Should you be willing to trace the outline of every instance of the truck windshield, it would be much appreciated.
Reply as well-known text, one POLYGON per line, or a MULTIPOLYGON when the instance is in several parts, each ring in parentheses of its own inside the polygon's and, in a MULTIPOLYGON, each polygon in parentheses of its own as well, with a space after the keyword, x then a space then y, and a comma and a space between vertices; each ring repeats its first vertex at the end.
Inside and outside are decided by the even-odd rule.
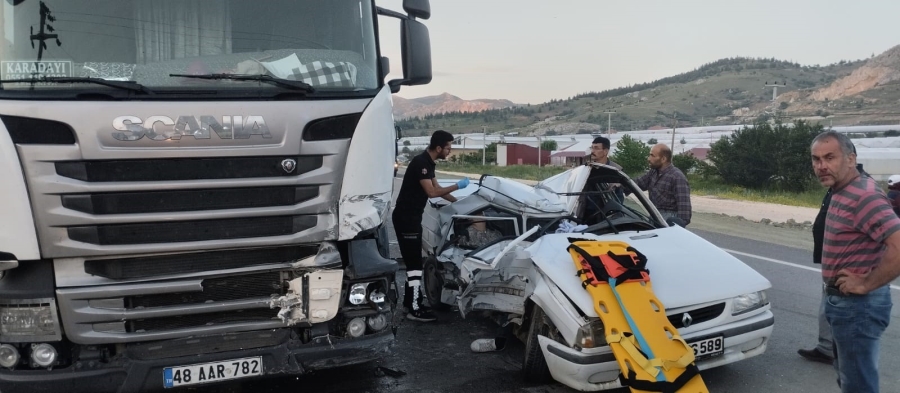
POLYGON ((301 94, 313 95, 374 94, 380 86, 373 5, 370 0, 0 0, 0 85, 0 97, 31 95, 59 97, 68 93, 98 92, 108 95, 136 95, 143 91, 157 93, 176 92, 181 97, 189 97, 192 90, 209 97, 210 91, 226 96, 230 93, 263 97, 290 91, 298 92, 297 86, 310 85, 301 94), (77 78, 94 78, 131 84, 138 88, 123 88, 119 85, 81 82, 77 78), (270 83, 272 78, 303 83, 270 83), (227 77, 190 77, 202 75, 222 75, 227 77), (76 78, 61 84, 58 78, 76 78))

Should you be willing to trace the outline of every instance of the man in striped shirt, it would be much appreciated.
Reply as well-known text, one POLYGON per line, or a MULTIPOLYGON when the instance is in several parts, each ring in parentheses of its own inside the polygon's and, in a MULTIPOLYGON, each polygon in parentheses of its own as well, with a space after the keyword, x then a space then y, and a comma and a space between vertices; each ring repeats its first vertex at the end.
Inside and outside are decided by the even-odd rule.
POLYGON ((649 191, 649 199, 666 219, 676 217, 683 221, 683 226, 687 226, 691 222, 692 210, 690 196, 690 188, 686 176, 676 167, 672 163, 672 150, 666 145, 662 143, 652 146, 648 161, 651 169, 645 174, 634 180, 641 190, 649 191))
POLYGON ((832 131, 826 131, 817 136, 811 144, 811 155, 814 171, 821 184, 832 189, 832 199, 826 217, 822 257, 822 273, 826 294, 825 315, 832 328, 838 382, 843 392, 878 392, 878 358, 880 337, 888 325, 892 306, 889 283, 900 275, 900 220, 894 213, 884 193, 872 178, 860 174, 856 167, 856 153, 852 143, 845 135, 832 131))

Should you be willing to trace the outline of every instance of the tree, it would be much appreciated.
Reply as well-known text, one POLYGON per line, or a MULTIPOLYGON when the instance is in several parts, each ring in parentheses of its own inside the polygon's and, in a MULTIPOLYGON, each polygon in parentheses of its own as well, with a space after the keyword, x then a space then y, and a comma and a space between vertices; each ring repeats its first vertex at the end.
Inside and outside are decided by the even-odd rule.
POLYGON ((793 125, 761 123, 735 131, 732 135, 722 138, 711 145, 708 158, 714 165, 723 181, 730 184, 757 189, 773 188, 794 191, 804 191, 810 187, 813 173, 809 154, 809 150, 812 139, 824 129, 820 124, 813 125, 804 121, 796 121, 793 125))
POLYGON ((552 140, 546 140, 542 141, 540 146, 541 150, 551 151, 556 150, 558 146, 556 141, 551 139, 552 140))
POLYGON ((650 153, 650 146, 641 141, 634 138, 626 134, 616 143, 616 152, 612 155, 612 160, 622 166, 624 172, 631 174, 638 173, 646 169, 648 165, 647 158, 650 153))
POLYGON ((409 140, 404 140, 403 143, 404 146, 410 146, 411 144, 409 140))
POLYGON ((686 174, 690 172, 694 167, 696 167, 699 161, 691 152, 686 152, 680 154, 674 155, 672 160, 672 164, 684 173, 686 174))
POLYGON ((784 101, 780 103, 779 108, 779 109, 784 110, 788 108, 789 107, 789 103, 784 101))

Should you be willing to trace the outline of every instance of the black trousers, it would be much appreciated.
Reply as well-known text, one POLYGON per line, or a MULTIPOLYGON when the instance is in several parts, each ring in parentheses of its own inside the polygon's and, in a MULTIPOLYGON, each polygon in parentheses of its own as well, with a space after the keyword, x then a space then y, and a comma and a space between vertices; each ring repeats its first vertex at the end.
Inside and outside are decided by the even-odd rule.
POLYGON ((407 273, 407 284, 403 303, 409 310, 421 308, 423 297, 421 291, 423 262, 422 257, 422 213, 416 212, 406 212, 395 209, 392 215, 392 220, 401 255, 405 264, 407 273))

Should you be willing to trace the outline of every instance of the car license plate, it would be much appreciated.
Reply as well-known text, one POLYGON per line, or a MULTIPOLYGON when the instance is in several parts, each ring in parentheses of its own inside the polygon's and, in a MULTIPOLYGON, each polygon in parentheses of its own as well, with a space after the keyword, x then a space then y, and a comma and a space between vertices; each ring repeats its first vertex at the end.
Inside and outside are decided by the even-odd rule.
POLYGON ((700 360, 720 355, 724 352, 724 338, 721 336, 711 338, 694 342, 690 342, 689 344, 694 351, 695 360, 700 360))
POLYGON ((262 357, 250 357, 245 358, 183 366, 164 368, 163 372, 164 380, 164 387, 166 388, 222 381, 258 375, 262 375, 263 371, 262 357))

